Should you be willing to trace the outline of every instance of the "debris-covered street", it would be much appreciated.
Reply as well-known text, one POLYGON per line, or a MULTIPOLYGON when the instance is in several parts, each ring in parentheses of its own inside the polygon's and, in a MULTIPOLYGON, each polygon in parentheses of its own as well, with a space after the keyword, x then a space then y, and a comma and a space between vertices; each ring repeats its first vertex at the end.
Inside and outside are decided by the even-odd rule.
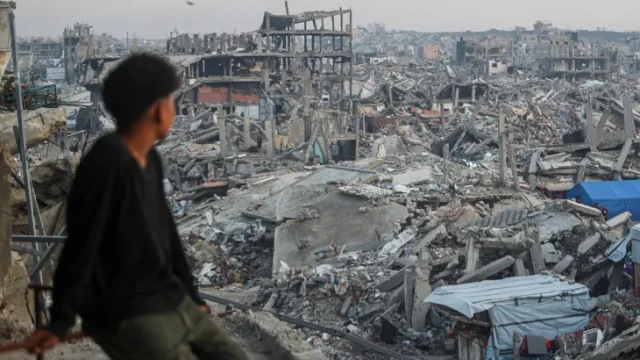
MULTIPOLYGON (((506 31, 472 33, 460 25, 459 33, 400 31, 360 18, 347 2, 339 9, 295 12, 270 7, 248 32, 182 33, 162 23, 165 39, 118 38, 83 22, 67 27, 57 37, 18 37, 13 49, 0 48, 2 83, 0 108, 0 343, 22 340, 34 327, 35 300, 28 284, 49 285, 66 235, 66 203, 77 165, 96 140, 116 126, 101 100, 102 81, 127 55, 144 51, 161 54, 173 64, 183 83, 175 95, 176 118, 170 136, 156 145, 164 164, 164 190, 200 292, 213 308, 213 317, 256 359, 329 359, 333 360, 414 359, 637 359, 640 346, 640 42, 636 33, 562 29, 545 20, 506 31), (14 83, 17 74, 23 100, 17 101, 14 83)), ((52 352, 49 359, 107 358, 88 340, 64 345, 52 352)), ((0 2, 0 24, 12 8, 19 19, 21 3, 0 2)), ((0 43, 11 43, 10 30, 0 27, 0 43)), ((23 353, 6 359, 28 359, 23 353)), ((36 301, 50 302, 49 293, 36 301)))

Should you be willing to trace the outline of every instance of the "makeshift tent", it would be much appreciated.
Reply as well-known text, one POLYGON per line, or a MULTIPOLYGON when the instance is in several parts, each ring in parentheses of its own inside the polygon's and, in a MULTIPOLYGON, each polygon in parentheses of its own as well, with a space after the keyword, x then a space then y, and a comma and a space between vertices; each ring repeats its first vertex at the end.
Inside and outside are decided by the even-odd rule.
POLYGON ((534 335, 552 338, 561 335, 573 333, 583 329, 588 325, 590 305, 589 289, 583 285, 570 282, 559 276, 541 275, 533 275, 459 285, 444 286, 437 289, 423 301, 451 309, 468 318, 472 318, 476 314, 487 310, 491 323, 491 338, 489 343, 503 355, 513 353, 513 331, 517 330, 524 335, 534 335))
POLYGON ((630 180, 628 181, 613 181, 591 182, 582 182, 577 185, 567 193, 567 198, 571 199, 581 197, 583 205, 592 206, 597 202, 601 210, 605 205, 609 211, 609 219, 626 211, 631 212, 633 221, 640 221, 640 180, 630 180))

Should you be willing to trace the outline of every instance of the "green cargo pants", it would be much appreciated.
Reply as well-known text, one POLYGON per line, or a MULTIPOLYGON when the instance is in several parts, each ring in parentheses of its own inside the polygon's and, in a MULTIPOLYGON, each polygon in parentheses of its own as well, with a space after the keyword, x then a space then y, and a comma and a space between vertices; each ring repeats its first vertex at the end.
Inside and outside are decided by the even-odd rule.
POLYGON ((110 333, 88 329, 84 329, 112 360, 248 360, 247 356, 238 344, 232 341, 228 335, 204 313, 199 308, 189 297, 185 297, 177 309, 171 312, 160 314, 145 315, 123 321, 116 332, 110 333))

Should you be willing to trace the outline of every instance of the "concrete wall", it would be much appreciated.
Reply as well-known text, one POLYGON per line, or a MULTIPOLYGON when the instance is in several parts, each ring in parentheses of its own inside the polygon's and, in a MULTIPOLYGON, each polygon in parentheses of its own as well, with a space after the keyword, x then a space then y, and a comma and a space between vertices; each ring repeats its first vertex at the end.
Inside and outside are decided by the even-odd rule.
POLYGON ((508 65, 503 63, 499 61, 489 60, 488 63, 488 75, 494 75, 507 73, 508 67, 508 65))

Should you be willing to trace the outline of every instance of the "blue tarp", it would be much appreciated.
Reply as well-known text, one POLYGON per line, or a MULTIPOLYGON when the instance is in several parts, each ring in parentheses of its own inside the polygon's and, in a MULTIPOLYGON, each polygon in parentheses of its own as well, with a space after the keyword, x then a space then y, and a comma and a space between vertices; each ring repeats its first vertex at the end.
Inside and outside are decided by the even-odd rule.
POLYGON ((567 198, 572 199, 581 196, 583 205, 593 206, 597 201, 601 210, 605 205, 609 211, 609 219, 626 211, 631 213, 634 221, 640 221, 640 180, 631 180, 627 181, 581 182, 567 193, 567 198))

